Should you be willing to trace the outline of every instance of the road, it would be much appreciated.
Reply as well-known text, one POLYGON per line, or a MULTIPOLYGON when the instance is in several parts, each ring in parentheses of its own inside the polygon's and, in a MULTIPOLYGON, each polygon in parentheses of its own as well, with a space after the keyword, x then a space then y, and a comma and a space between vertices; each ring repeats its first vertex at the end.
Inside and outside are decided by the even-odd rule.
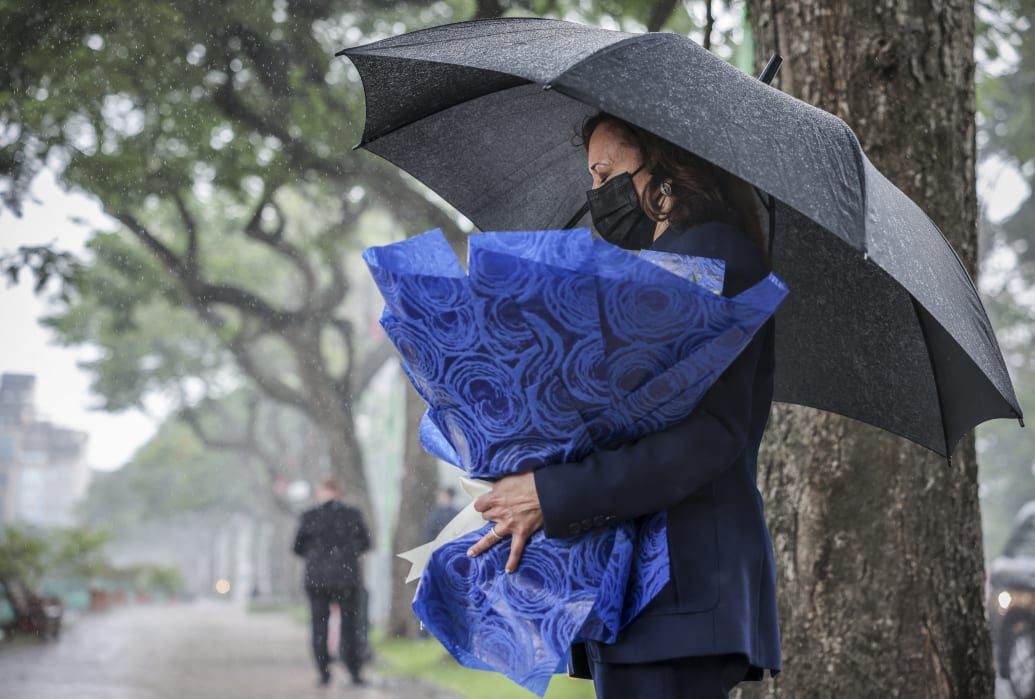
POLYGON ((355 689, 345 683, 342 665, 333 665, 334 678, 330 688, 315 687, 316 673, 308 651, 307 628, 280 614, 250 614, 214 601, 123 608, 83 616, 65 628, 59 641, 42 643, 21 640, 0 647, 0 695, 6 699, 237 699, 326 699, 338 696, 358 699, 450 699, 450 695, 402 681, 382 679, 370 671, 370 686, 355 689))

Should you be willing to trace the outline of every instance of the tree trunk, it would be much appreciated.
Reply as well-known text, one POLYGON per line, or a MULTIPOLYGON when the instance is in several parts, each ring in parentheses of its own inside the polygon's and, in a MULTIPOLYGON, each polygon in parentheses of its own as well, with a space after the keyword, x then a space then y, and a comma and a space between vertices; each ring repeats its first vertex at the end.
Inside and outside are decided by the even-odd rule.
MULTIPOLYGON (((760 459, 759 485, 767 505, 777 561, 785 672, 775 681, 740 689, 741 696, 804 697, 993 697, 990 641, 982 605, 983 561, 973 435, 965 436, 949 464, 933 453, 858 422, 810 409, 775 405, 760 459)), ((852 127, 873 163, 932 216, 973 274, 976 257, 974 45, 974 3, 961 0, 878 0, 872 3, 847 3, 834 0, 750 0, 757 66, 775 52, 786 59, 776 85, 786 92, 840 116, 852 127)))
POLYGON ((331 473, 342 483, 345 498, 360 508, 367 523, 375 521, 371 498, 365 473, 363 454, 357 439, 351 408, 342 406, 334 412, 321 417, 319 425, 326 440, 331 466, 331 473))
MULTIPOLYGON (((393 554, 408 550, 426 542, 421 539, 424 520, 435 504, 435 497, 439 482, 437 461, 425 452, 419 442, 418 426, 427 406, 407 381, 406 410, 406 437, 399 514, 395 530, 393 554)), ((404 584, 410 565, 406 560, 395 557, 393 561, 391 582, 392 590, 388 633, 389 637, 415 637, 419 628, 419 623, 411 609, 416 583, 404 584)))
MULTIPOLYGON (((322 324, 315 323, 286 338, 296 357, 296 366, 301 383, 307 397, 306 412, 320 428, 326 440, 331 472, 341 483, 346 498, 358 506, 367 522, 375 522, 371 497, 364 468, 364 459, 357 437, 351 402, 337 388, 327 367, 323 365, 320 341, 320 331, 322 324)), ((350 385, 350 377, 346 376, 341 381, 341 385, 350 385)))

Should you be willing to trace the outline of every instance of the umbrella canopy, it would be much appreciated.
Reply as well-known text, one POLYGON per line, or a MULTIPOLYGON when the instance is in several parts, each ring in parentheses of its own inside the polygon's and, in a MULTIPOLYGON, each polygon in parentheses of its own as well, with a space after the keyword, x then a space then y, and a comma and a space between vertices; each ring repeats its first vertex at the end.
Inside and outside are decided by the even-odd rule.
POLYGON ((822 408, 875 425, 947 456, 966 431, 989 418, 1022 416, 1005 364, 972 280, 949 244, 928 217, 869 162, 852 131, 839 119, 753 79, 683 36, 662 33, 634 34, 604 30, 561 21, 523 18, 474 21, 428 29, 343 51, 358 68, 367 97, 367 121, 361 145, 404 169, 436 191, 483 230, 555 228, 565 225, 584 203, 591 181, 575 133, 584 118, 601 110, 634 123, 740 177, 776 198, 773 269, 793 292, 778 313, 776 400, 822 408))

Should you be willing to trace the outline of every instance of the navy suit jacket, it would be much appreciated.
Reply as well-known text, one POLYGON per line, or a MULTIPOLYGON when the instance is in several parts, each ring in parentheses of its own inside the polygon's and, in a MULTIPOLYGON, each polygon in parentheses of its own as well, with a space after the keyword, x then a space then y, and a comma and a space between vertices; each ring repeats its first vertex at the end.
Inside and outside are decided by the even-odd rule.
MULTIPOLYGON (((535 479, 548 537, 565 537, 608 524, 613 519, 628 520, 662 510, 666 511, 671 580, 641 614, 622 630, 614 644, 589 643, 588 654, 599 662, 638 663, 681 657, 737 653, 744 654, 751 666, 747 677, 760 680, 763 670, 778 671, 781 666, 772 547, 756 482, 758 450, 772 401, 774 364, 774 324, 770 319, 684 421, 616 449, 596 451, 583 460, 536 470, 535 479)), ((726 263, 723 295, 733 297, 764 278, 770 271, 762 255, 744 232, 725 223, 707 223, 679 231, 670 229, 657 239, 651 249, 721 259, 726 263)))

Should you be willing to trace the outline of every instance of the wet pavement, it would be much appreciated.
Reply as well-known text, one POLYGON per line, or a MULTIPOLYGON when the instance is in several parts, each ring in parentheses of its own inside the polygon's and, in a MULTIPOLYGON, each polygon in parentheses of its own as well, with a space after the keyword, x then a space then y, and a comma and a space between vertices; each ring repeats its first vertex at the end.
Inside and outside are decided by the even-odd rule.
MULTIPOLYGON (((453 695, 405 680, 378 677, 376 670, 366 672, 371 686, 355 688, 347 684, 341 664, 332 665, 334 676, 331 687, 317 688, 308 644, 307 627, 281 614, 249 614, 225 603, 200 602, 168 605, 127 607, 86 615, 65 626, 60 640, 44 643, 23 639, 0 645, 0 697, 7 699, 326 699, 456 699, 453 695)), ((996 682, 996 699, 1015 699, 1006 680, 996 682)))
POLYGON ((129 607, 85 615, 64 627, 60 640, 40 643, 26 639, 0 645, 0 696, 12 699, 234 699, 326 699, 333 696, 354 699, 452 699, 452 695, 398 679, 381 679, 374 670, 367 673, 371 685, 357 688, 347 684, 341 664, 332 665, 333 680, 329 687, 315 687, 316 674, 309 652, 307 627, 281 614, 251 614, 217 601, 166 605, 129 607))

